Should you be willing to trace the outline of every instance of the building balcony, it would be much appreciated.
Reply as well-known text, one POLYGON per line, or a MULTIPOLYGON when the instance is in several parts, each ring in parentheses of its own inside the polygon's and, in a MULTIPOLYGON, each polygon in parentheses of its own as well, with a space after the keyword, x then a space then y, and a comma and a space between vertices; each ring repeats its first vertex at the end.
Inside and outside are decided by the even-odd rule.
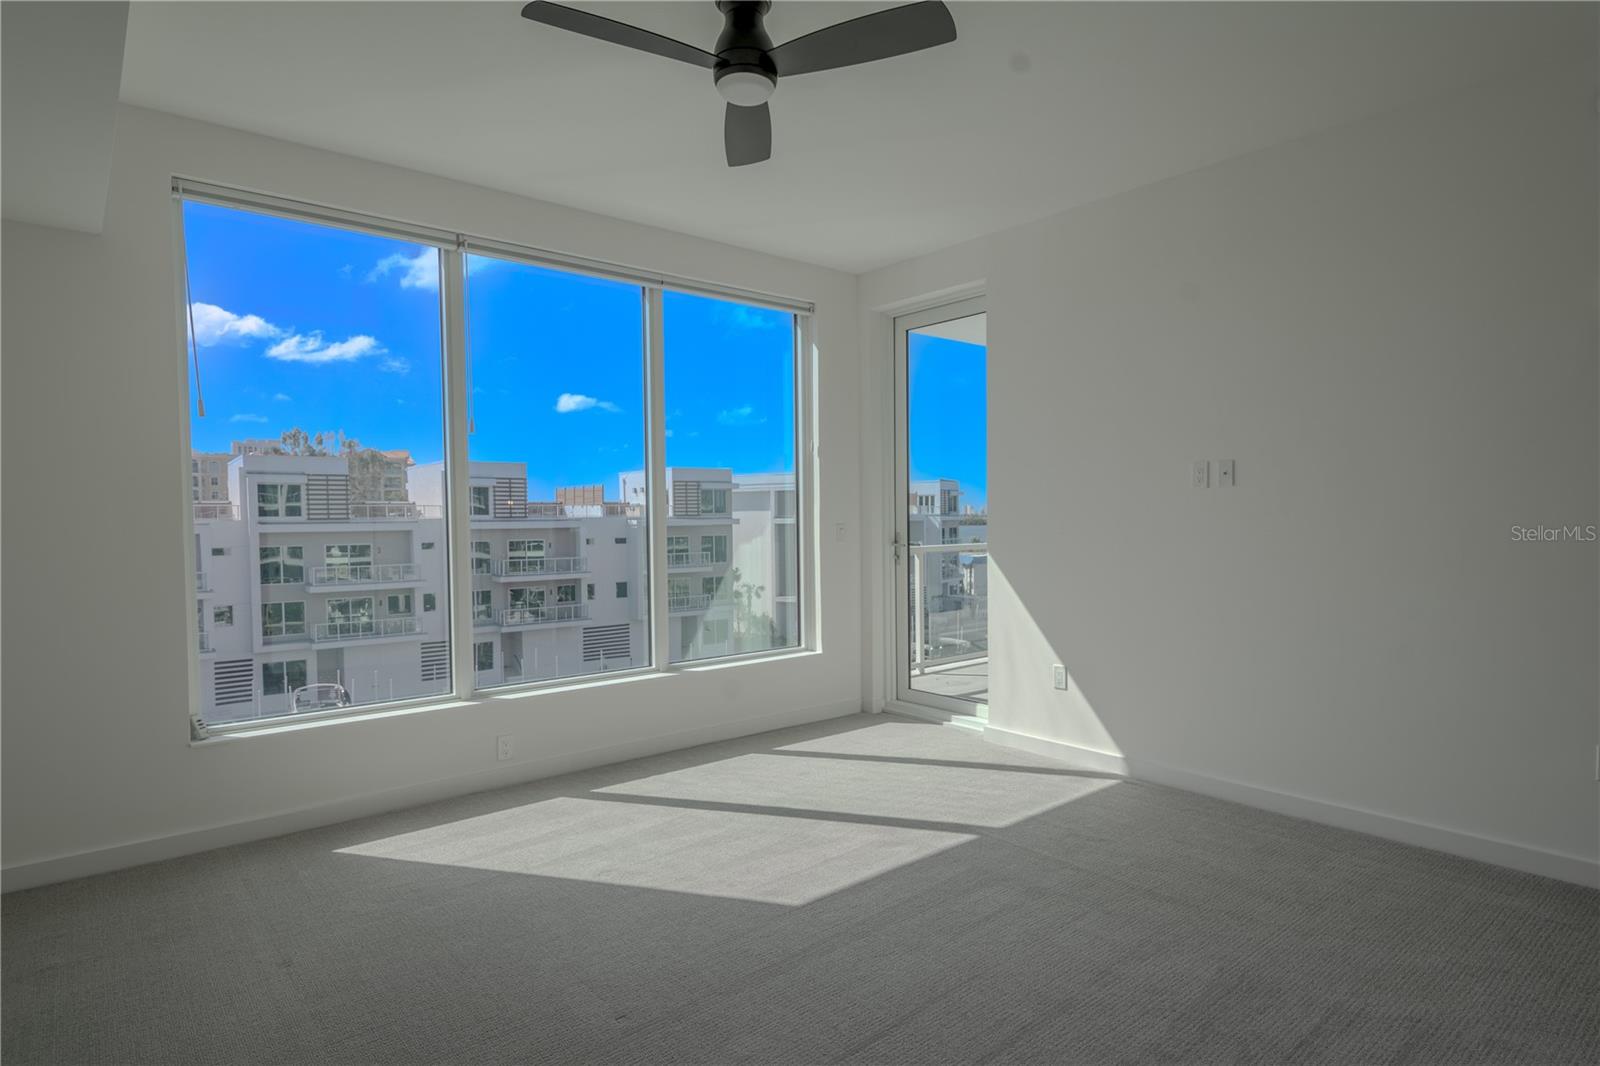
POLYGON ((204 571, 197 571, 195 575, 195 591, 198 593, 207 593, 212 591, 209 582, 209 575, 204 571))
POLYGON ((308 587, 315 588, 384 585, 410 585, 419 583, 421 579, 419 563, 374 564, 357 562, 317 566, 310 569, 308 587))
POLYGON ((588 559, 583 556, 545 556, 497 559, 492 564, 491 573, 496 579, 511 580, 551 577, 587 573, 589 569, 588 559))
POLYGON ((717 565, 717 561, 714 557, 714 553, 707 551, 668 551, 667 556, 667 562, 669 569, 680 569, 708 567, 717 565))
POLYGON ((200 653, 205 654, 210 653, 214 651, 210 636, 207 632, 201 631, 198 635, 198 649, 200 653))
POLYGON ((585 518, 610 517, 642 517, 644 511, 640 506, 618 502, 608 502, 596 504, 571 504, 546 501, 512 501, 498 500, 493 503, 488 513, 476 513, 471 516, 473 522, 494 521, 543 520, 574 521, 585 518))
POLYGON ((501 610, 499 614, 500 625, 504 628, 522 628, 547 625, 568 624, 589 620, 589 612, 587 604, 567 603, 544 607, 514 607, 501 610))
POLYGON ((350 521, 367 521, 400 522, 442 517, 443 511, 441 505, 416 503, 409 501, 367 501, 350 504, 348 509, 350 521))
POLYGON ((704 611, 710 608, 713 596, 706 594, 688 594, 686 595, 669 595, 668 600, 669 613, 688 613, 704 611))
POLYGON ((301 622, 285 623, 264 625, 262 631, 262 643, 267 644, 302 643, 307 642, 308 638, 305 623, 301 622))
POLYGON ((193 502, 193 512, 195 521, 234 520, 239 520, 239 512, 237 504, 224 501, 193 502))
POLYGON ((420 633, 419 621, 412 617, 388 617, 384 618, 329 622, 316 625, 312 631, 312 640, 319 643, 410 636, 420 633))

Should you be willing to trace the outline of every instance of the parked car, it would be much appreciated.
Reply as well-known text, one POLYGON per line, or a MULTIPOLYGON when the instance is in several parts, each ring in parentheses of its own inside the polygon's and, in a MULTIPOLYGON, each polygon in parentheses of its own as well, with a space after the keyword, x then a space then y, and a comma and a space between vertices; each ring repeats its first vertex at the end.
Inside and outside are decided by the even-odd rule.
POLYGON ((318 683, 296 689, 292 694, 291 710, 295 713, 333 709, 349 706, 354 702, 348 692, 342 685, 335 683, 318 683))

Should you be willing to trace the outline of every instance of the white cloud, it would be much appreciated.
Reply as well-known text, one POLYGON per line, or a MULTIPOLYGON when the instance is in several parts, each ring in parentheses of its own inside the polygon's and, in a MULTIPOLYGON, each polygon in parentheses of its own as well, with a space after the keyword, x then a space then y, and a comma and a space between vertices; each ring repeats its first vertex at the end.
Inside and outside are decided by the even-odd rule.
POLYGON ((190 305, 195 343, 199 346, 212 346, 226 341, 280 337, 285 332, 255 314, 238 315, 214 304, 195 302, 190 305))
POLYGON ((356 360, 368 355, 382 354, 385 350, 376 339, 368 335, 354 335, 341 342, 326 343, 321 331, 314 331, 308 334, 293 334, 280 341, 265 352, 268 357, 282 361, 316 364, 356 360))
POLYGON ((249 413, 240 413, 232 415, 229 422, 240 423, 265 423, 269 421, 264 415, 249 413))
POLYGON ((414 255, 399 253, 392 254, 379 261, 368 274, 366 280, 373 282, 393 272, 399 271, 399 283, 402 288, 437 290, 439 285, 439 253, 435 248, 423 247, 414 255))
POLYGON ((746 405, 740 407, 722 410, 717 414, 717 421, 723 425, 732 426, 742 426, 765 424, 766 418, 757 416, 752 406, 746 405))
POLYGON ((561 393, 557 400, 554 409, 559 413, 571 413, 596 408, 615 413, 621 409, 614 403, 583 394, 561 393))
POLYGON ((383 359, 379 365, 379 369, 384 372, 403 375, 409 373, 411 366, 409 360, 398 356, 390 356, 383 359))

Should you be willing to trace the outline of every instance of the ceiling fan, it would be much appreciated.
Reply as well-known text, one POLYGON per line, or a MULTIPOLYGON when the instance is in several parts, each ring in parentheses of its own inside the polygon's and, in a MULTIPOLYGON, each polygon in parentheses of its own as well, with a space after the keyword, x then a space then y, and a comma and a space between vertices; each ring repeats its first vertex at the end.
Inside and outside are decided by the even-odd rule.
POLYGON ((762 24, 772 4, 766 0, 718 0, 717 5, 726 22, 712 53, 635 26, 562 5, 536 0, 522 8, 523 18, 712 70, 718 91, 726 101, 724 135, 727 164, 733 168, 763 161, 771 156, 771 118, 767 102, 780 78, 849 66, 897 56, 952 42, 957 31, 947 6, 938 0, 927 0, 873 13, 824 28, 774 47, 762 24))

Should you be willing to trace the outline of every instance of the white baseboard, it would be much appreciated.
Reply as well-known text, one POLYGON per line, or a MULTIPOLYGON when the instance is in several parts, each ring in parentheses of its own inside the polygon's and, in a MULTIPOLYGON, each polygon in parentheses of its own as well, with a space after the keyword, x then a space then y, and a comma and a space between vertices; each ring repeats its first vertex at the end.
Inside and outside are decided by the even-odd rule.
POLYGON ((1590 887, 1600 887, 1600 861, 1444 827, 1395 815, 1335 803, 1219 777, 1205 775, 1154 762, 1024 734, 990 725, 984 732, 985 739, 1035 754, 1053 757, 1074 766, 1194 792, 1282 814, 1590 887))
POLYGON ((0 892, 11 892, 318 827, 464 795, 701 745, 861 712, 854 702, 806 707, 638 739, 617 744, 525 760, 476 772, 354 796, 328 803, 8 866, 0 871, 0 892))

